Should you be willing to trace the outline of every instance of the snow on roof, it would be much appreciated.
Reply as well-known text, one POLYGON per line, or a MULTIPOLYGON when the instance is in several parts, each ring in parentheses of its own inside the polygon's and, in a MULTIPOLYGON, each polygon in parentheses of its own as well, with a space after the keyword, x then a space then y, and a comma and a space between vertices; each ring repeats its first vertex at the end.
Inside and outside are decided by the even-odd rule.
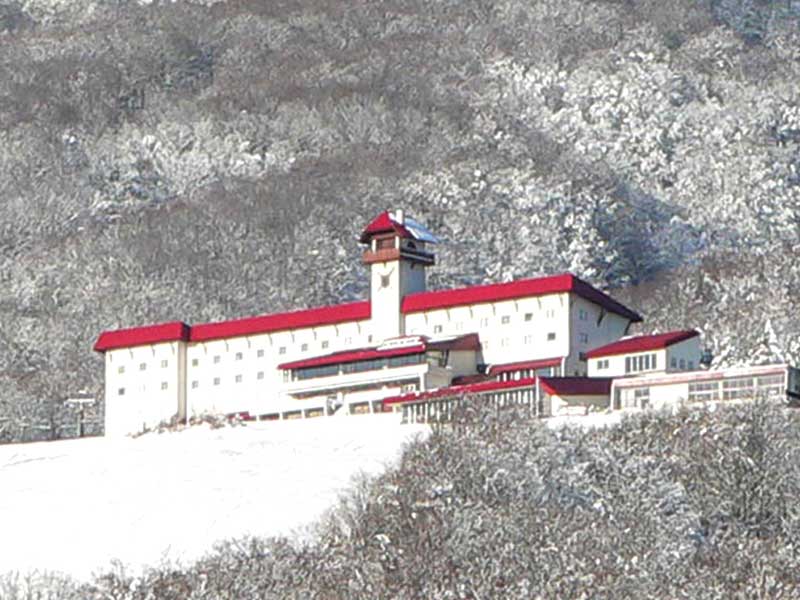
POLYGON ((654 334, 625 338, 607 345, 592 350, 586 353, 587 358, 592 358, 641 352, 652 350, 663 349, 680 342, 699 336, 699 332, 695 330, 680 330, 659 334, 654 334))
POLYGON ((567 377, 540 377, 541 386, 543 391, 549 395, 564 396, 603 395, 609 395, 611 390, 612 378, 567 377))
POLYGON ((368 243, 373 236, 384 233, 395 233, 404 238, 416 240, 429 243, 439 243, 438 238, 431 233, 426 227, 414 219, 409 217, 395 215, 386 210, 366 226, 358 240, 362 243, 368 243))

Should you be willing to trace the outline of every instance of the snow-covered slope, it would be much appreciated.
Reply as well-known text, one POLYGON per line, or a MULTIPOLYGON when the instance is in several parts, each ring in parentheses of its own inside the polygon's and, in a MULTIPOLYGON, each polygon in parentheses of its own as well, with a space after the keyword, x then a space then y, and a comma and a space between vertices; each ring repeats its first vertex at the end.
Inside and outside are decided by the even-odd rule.
POLYGON ((307 526, 328 509, 357 472, 378 473, 397 457, 404 442, 427 431, 423 426, 400 426, 395 415, 375 415, 277 423, 261 423, 217 430, 197 428, 181 432, 118 440, 99 438, 0 447, 0 529, 4 541, 0 546, 0 571, 54 570, 84 578, 117 559, 133 567, 157 563, 162 559, 186 561, 204 554, 218 540, 249 535, 289 534, 307 526))

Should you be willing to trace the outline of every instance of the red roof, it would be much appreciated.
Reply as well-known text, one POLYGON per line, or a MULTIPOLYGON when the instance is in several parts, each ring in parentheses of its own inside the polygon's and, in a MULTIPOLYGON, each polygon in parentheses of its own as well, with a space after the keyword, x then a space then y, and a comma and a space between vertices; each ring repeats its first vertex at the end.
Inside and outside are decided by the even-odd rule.
POLYGON ((284 370, 289 370, 328 365, 349 363, 384 358, 417 354, 425 352, 426 346, 422 343, 411 346, 379 350, 376 348, 370 348, 351 351, 344 351, 297 361, 280 364, 278 368, 284 370))
POLYGON ((536 378, 527 378, 514 381, 491 381, 462 385, 452 386, 424 392, 417 392, 386 398, 382 401, 386 405, 447 397, 455 397, 472 393, 477 394, 500 390, 533 387, 536 382, 536 378))
POLYGON ((477 350, 480 346, 478 334, 468 334, 456 338, 434 341, 430 341, 426 336, 409 336, 409 339, 418 338, 418 343, 397 347, 372 347, 338 352, 296 361, 280 364, 278 368, 288 370, 336 364, 340 364, 398 356, 403 356, 422 353, 428 350, 477 350))
POLYGON ((224 338, 252 335, 299 328, 327 325, 360 320, 366 320, 370 318, 371 308, 369 300, 351 303, 336 305, 291 312, 267 315, 221 322, 198 325, 191 328, 190 341, 207 341, 224 338))
POLYGON ((584 395, 609 395, 611 390, 612 378, 565 377, 541 377, 540 380, 543 391, 550 395, 564 396, 567 395, 579 396, 584 395))
POLYGON ((488 371, 489 375, 526 370, 534 370, 561 365, 563 358, 560 357, 546 359, 526 361, 494 365, 490 365, 488 371))
POLYGON ((695 330, 680 330, 661 334, 638 336, 620 340, 612 343, 592 350, 586 353, 587 358, 593 358, 663 349, 674 344, 699 336, 699 332, 695 330))
POLYGON ((473 304, 492 302, 557 293, 572 292, 634 322, 641 322, 641 316, 629 309, 606 294, 571 274, 561 274, 552 276, 514 281, 508 283, 492 284, 445 290, 412 294, 405 297, 402 302, 402 313, 410 313, 473 304))
POLYGON ((392 232, 397 234, 404 238, 413 238, 413 235, 402 225, 394 221, 388 211, 384 211, 369 224, 363 231, 359 240, 362 243, 368 243, 371 238, 375 235, 383 233, 388 233, 392 232))
POLYGON ((109 350, 176 341, 188 341, 190 333, 190 327, 181 321, 104 332, 100 334, 94 346, 94 350, 98 352, 104 352, 109 350))

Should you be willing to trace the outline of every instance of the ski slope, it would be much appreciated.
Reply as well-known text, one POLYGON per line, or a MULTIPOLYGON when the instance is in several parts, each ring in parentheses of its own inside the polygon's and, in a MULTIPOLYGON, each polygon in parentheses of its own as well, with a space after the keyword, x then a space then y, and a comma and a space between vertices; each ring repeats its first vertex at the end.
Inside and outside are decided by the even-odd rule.
POLYGON ((398 458, 404 442, 429 431, 423 425, 399 425, 398 415, 384 414, 297 421, 249 423, 245 426, 212 430, 204 426, 174 433, 151 434, 135 439, 95 438, 0 447, 0 572, 44 570, 60 572, 82 579, 108 567, 113 558, 134 569, 168 560, 186 563, 207 553, 217 541, 249 535, 299 534, 332 506, 357 473, 377 474, 398 458))

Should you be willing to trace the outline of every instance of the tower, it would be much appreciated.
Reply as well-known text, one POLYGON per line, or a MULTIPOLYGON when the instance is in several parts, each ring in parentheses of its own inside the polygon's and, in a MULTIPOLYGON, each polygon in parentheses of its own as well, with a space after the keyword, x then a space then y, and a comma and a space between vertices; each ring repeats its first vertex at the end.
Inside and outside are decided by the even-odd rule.
POLYGON ((362 258, 363 262, 370 267, 370 291, 372 332, 378 342, 405 334, 401 306, 403 298, 408 294, 426 291, 426 268, 435 264, 435 255, 428 250, 428 245, 438 243, 438 239, 415 220, 405 216, 401 209, 393 213, 386 211, 373 220, 362 232, 360 242, 367 245, 362 258))

